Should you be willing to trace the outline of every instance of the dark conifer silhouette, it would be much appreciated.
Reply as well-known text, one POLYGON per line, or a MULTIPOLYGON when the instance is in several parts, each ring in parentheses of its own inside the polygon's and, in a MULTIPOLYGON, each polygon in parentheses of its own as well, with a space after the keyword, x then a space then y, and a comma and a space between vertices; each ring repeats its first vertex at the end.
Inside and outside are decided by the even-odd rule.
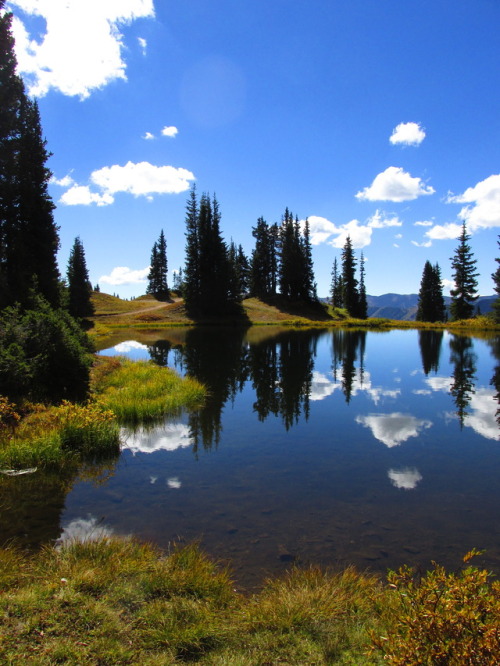
POLYGON ((153 245, 151 256, 150 269, 148 276, 148 282, 147 293, 151 294, 159 300, 166 300, 169 298, 168 277, 167 246, 163 230, 162 229, 159 238, 153 245))
MULTIPOLYGON (((500 258, 497 257, 495 260, 497 262, 498 266, 496 270, 492 275, 492 278, 494 282, 494 289, 498 297, 494 302, 492 308, 493 315, 494 319, 497 323, 500 323, 500 258)), ((497 242, 500 247, 500 239, 497 242)))
POLYGON ((446 309, 443 294, 440 269, 437 262, 433 267, 429 261, 426 261, 422 276, 419 293, 418 307, 416 317, 417 321, 435 322, 440 321, 445 321, 446 317, 446 309))
POLYGON ((83 318, 91 316, 94 310, 91 300, 92 288, 86 264, 85 254, 83 246, 79 237, 76 237, 70 255, 67 270, 68 298, 68 310, 71 315, 77 318, 83 318))
POLYGON ((357 263, 355 257, 350 237, 348 234, 342 253, 342 298, 343 306, 352 317, 357 317, 359 313, 359 300, 358 281, 355 276, 357 263))

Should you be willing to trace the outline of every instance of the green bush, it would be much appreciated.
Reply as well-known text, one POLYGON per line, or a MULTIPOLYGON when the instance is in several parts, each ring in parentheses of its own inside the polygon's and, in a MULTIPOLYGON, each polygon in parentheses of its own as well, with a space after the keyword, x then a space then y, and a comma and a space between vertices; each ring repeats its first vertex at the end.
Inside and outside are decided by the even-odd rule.
POLYGON ((40 297, 34 297, 32 309, 24 310, 18 305, 7 308, 0 313, 0 382, 2 393, 11 399, 24 399, 58 401, 63 399, 80 400, 87 396, 89 387, 89 373, 91 362, 89 339, 76 322, 65 310, 53 310, 46 301, 40 297))

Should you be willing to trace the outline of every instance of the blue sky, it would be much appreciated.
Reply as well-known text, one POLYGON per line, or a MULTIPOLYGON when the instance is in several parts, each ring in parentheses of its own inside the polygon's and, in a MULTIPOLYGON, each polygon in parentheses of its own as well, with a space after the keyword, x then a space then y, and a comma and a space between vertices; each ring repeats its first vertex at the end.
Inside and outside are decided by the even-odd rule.
POLYGON ((316 279, 320 296, 328 294, 332 264, 349 232, 357 253, 365 253, 367 290, 370 294, 418 292, 424 261, 440 262, 447 293, 451 279, 450 259, 456 247, 462 221, 466 220, 478 269, 480 295, 492 294, 500 221, 500 3, 496 0, 296 0, 168 0, 10 0, 6 6, 13 12, 19 70, 31 94, 38 98, 54 176, 51 186, 61 238, 60 265, 63 274, 75 236, 83 241, 92 284, 99 282, 102 291, 126 297, 143 294, 152 245, 164 228, 170 270, 184 264, 184 213, 189 188, 194 181, 199 192, 215 192, 221 206, 223 235, 252 252, 252 229, 260 215, 270 223, 280 220, 286 206, 311 224, 316 279))

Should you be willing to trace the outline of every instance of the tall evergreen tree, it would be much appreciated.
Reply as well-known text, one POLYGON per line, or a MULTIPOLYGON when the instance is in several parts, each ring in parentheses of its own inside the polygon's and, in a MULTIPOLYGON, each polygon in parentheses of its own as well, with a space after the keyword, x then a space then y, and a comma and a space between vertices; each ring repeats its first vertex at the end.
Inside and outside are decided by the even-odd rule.
MULTIPOLYGON (((17 301, 25 304, 31 289, 35 287, 52 306, 59 305, 59 272, 57 266, 56 255, 59 245, 58 230, 53 218, 54 205, 48 193, 48 184, 51 174, 46 165, 49 155, 42 134, 38 104, 27 97, 22 80, 15 74, 16 62, 11 26, 12 14, 7 13, 0 15, 0 306, 5 306, 17 301)), ((0 0, 0 11, 4 6, 4 0, 0 0)))
POLYGON ((331 276, 332 277, 330 294, 331 296, 331 303, 334 308, 341 308, 343 304, 342 297, 342 277, 339 271, 338 266, 337 258, 335 257, 334 259, 331 276))
POLYGON ((278 261, 277 253, 278 237, 278 232, 277 225, 270 226, 261 216, 257 221, 257 226, 252 229, 252 234, 255 239, 255 247, 251 255, 250 268, 250 293, 254 296, 264 299, 272 298, 276 295, 277 287, 278 261))
POLYGON ((230 270, 227 247, 221 235, 220 228, 220 222, 221 216, 218 202, 215 196, 211 199, 207 194, 202 194, 198 205, 196 194, 193 187, 187 207, 186 224, 186 263, 184 277, 184 297, 187 310, 195 315, 202 315, 223 314, 234 302, 234 296, 231 292, 230 270))
POLYGON ((446 309, 443 294, 440 269, 437 263, 433 266, 429 261, 426 261, 423 271, 419 293, 418 307, 416 316, 416 320, 430 322, 444 321, 446 318, 446 309))
POLYGON ((367 319, 368 306, 367 299, 365 281, 365 261, 363 253, 361 251, 360 262, 360 270, 359 293, 358 310, 357 314, 358 318, 363 319, 367 319))
POLYGON ((68 310, 71 315, 77 318, 83 318, 91 316, 94 310, 91 300, 92 288, 86 264, 85 254, 83 245, 79 237, 76 237, 70 255, 67 270, 68 296, 68 310))
POLYGON ((455 288, 449 291, 452 298, 450 309, 453 320, 458 320, 471 318, 474 313, 474 302, 478 299, 477 288, 478 284, 477 279, 479 273, 475 270, 477 261, 473 258, 473 254, 468 243, 470 236, 467 232, 465 221, 462 226, 462 232, 458 239, 459 244, 452 259, 453 276, 455 284, 455 288))
POLYGON ((350 237, 348 234, 342 253, 342 286, 343 292, 342 297, 343 307, 347 310, 350 315, 354 317, 358 316, 359 308, 359 300, 358 281, 355 276, 357 263, 355 257, 350 237))
POLYGON ((154 243, 152 250, 150 268, 148 276, 148 282, 147 293, 154 295, 159 300, 165 300, 169 298, 168 277, 167 246, 163 230, 162 228, 158 241, 154 243))
MULTIPOLYGON (((500 257, 498 257, 494 260, 497 262, 498 266, 495 272, 491 276, 494 282, 494 288, 496 293, 498 297, 494 302, 492 308, 494 320, 498 323, 500 323, 500 257)), ((497 241, 500 248, 500 240, 497 241)))

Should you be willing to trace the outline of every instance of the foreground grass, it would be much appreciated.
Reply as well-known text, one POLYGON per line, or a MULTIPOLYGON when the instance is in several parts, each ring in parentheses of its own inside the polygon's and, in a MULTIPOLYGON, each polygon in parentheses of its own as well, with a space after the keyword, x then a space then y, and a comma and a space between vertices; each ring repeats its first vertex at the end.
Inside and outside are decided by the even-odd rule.
POLYGON ((193 409, 201 405, 205 397, 205 389, 198 381, 190 378, 182 378, 174 371, 146 361, 134 361, 116 357, 114 358, 101 358, 97 360, 93 376, 94 390, 100 404, 114 413, 120 423, 131 425, 155 421, 166 415, 176 414, 184 408, 193 409))
POLYGON ((500 605, 498 584, 489 582, 487 573, 470 566, 458 574, 448 574, 437 566, 418 582, 406 569, 391 575, 388 585, 351 569, 335 574, 313 569, 293 570, 283 578, 269 581, 260 593, 247 598, 235 592, 228 573, 207 559, 194 545, 175 550, 166 556, 153 547, 130 540, 110 538, 46 549, 29 557, 14 549, 0 549, 0 615, 2 623, 0 661, 6 664, 130 664, 161 665, 187 662, 218 665, 247 666, 274 664, 337 664, 361 666, 371 664, 447 664, 451 666, 495 664, 500 646, 500 605))

